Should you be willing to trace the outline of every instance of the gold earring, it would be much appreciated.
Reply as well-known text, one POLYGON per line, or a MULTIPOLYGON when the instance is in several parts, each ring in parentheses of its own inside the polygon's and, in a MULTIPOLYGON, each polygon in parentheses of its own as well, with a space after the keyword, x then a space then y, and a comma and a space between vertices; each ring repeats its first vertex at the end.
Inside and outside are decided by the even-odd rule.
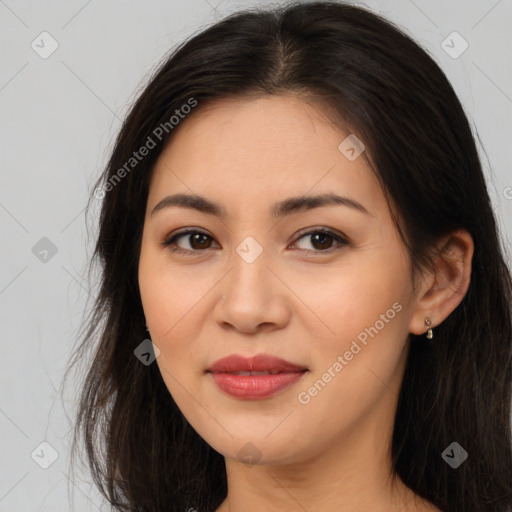
POLYGON ((429 317, 426 317, 425 320, 425 325, 429 328, 426 336, 428 340, 433 338, 433 332, 431 327, 430 329, 431 323, 429 317))

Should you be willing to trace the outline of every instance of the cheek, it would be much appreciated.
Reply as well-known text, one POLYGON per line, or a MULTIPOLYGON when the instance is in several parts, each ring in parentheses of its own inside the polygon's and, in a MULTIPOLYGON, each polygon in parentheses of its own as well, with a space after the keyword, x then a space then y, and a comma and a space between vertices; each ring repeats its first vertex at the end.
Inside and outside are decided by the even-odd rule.
POLYGON ((323 326, 319 337, 325 340, 321 343, 326 347, 337 345, 341 348, 362 333, 361 338, 364 339, 365 330, 377 324, 377 329, 389 331, 391 323, 396 324, 402 322, 400 312, 405 309, 405 301, 409 283, 406 277, 407 273, 403 267, 389 265, 390 257, 378 259, 358 256, 357 261, 337 270, 330 269, 329 274, 324 278, 306 279, 299 277, 297 282, 302 284, 298 289, 298 295, 307 298, 306 303, 323 326))
POLYGON ((203 368, 197 360, 204 351, 199 342, 205 337, 200 335, 205 321, 205 303, 208 299, 208 293, 214 285, 212 278, 204 275, 198 270, 193 270, 192 266, 180 268, 170 263, 164 252, 149 251, 142 252, 139 265, 139 284, 142 303, 151 338, 160 351, 156 361, 168 390, 180 408, 189 409, 190 393, 194 394, 197 390, 198 378, 202 377, 203 368))
MULTIPOLYGON (((315 288, 311 297, 318 297, 312 309, 329 328, 328 334, 317 338, 315 345, 315 368, 308 382, 309 387, 318 381, 318 385, 304 400, 317 400, 317 405, 324 400, 332 400, 339 396, 357 408, 357 404, 364 404, 387 383, 391 381, 402 357, 407 335, 408 316, 407 293, 409 284, 406 264, 397 254, 394 260, 389 257, 378 260, 371 258, 360 258, 357 264, 334 275, 332 279, 315 288), (325 398, 313 398, 317 393, 325 398)), ((301 391, 309 391, 303 386, 301 391)))
POLYGON ((348 308, 340 313, 336 321, 331 321, 331 326, 337 333, 328 344, 324 338, 319 340, 315 350, 314 370, 295 392, 294 398, 302 432, 320 432, 319 436, 328 440, 339 433, 349 429, 354 424, 371 414, 377 414, 379 423, 384 425, 394 411, 395 401, 398 396, 405 362, 405 342, 407 334, 404 328, 407 310, 399 301, 392 303, 381 300, 382 307, 377 303, 352 311, 348 308), (319 427, 317 418, 325 418, 319 427))
POLYGON ((139 266, 139 284, 142 303, 147 322, 150 327, 153 338, 167 344, 173 340, 182 339, 176 334, 186 326, 197 325, 193 318, 197 311, 201 301, 212 287, 207 278, 202 279, 198 272, 192 271, 192 267, 180 268, 170 263, 164 252, 160 254, 148 250, 146 254, 142 251, 139 266))

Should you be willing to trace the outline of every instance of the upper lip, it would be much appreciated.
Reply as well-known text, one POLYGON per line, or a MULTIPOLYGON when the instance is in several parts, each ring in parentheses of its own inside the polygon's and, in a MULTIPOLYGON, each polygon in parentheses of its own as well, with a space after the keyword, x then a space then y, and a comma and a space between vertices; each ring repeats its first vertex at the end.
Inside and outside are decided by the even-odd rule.
POLYGON ((290 372, 300 372, 308 369, 304 366, 300 366, 280 358, 266 354, 261 354, 253 357, 246 357, 239 355, 231 355, 218 360, 207 369, 207 372, 218 373, 225 373, 257 371, 290 372))

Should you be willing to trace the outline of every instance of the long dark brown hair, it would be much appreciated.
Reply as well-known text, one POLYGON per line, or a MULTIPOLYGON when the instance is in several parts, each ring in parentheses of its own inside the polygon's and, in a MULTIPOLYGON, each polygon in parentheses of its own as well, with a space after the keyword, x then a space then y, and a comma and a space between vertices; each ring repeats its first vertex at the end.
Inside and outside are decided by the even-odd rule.
POLYGON ((116 141, 108 164, 86 206, 102 198, 99 228, 90 270, 99 262, 100 278, 94 305, 85 316, 68 372, 78 361, 86 360, 87 369, 82 380, 72 446, 73 460, 79 446, 83 446, 94 482, 115 511, 213 512, 227 496, 225 460, 196 433, 173 401, 156 363, 145 366, 133 353, 147 335, 138 285, 138 264, 149 183, 154 164, 176 128, 176 110, 196 116, 208 102, 225 98, 289 94, 322 101, 328 114, 364 142, 369 160, 389 203, 396 207, 395 223, 408 250, 415 271, 431 266, 432 244, 454 229, 466 229, 475 241, 470 287, 460 304, 435 331, 435 344, 410 333, 410 349, 397 409, 392 442, 392 468, 408 487, 446 512, 511 512, 512 504, 511 400, 512 396, 512 284, 474 138, 467 117, 446 76, 428 53, 392 23, 362 8, 335 2, 299 2, 269 9, 253 8, 231 15, 180 44, 157 69, 127 115, 116 141), (440 455, 454 440, 466 450, 469 458, 454 470, 440 455), (155 146, 135 162, 132 155, 151 139, 155 146))

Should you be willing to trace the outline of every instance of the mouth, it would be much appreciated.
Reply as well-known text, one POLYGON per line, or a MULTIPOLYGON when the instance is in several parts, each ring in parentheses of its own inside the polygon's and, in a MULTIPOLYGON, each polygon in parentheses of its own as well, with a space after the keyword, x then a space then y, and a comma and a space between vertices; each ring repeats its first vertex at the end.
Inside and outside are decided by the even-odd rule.
POLYGON ((213 381, 222 391, 231 396, 247 400, 255 400, 265 398, 274 395, 298 382, 309 370, 305 367, 268 354, 263 354, 250 358, 234 355, 219 360, 206 370, 206 374, 211 374, 213 381))
POLYGON ((254 375, 263 374, 263 375, 294 372, 301 372, 309 369, 308 368, 268 354, 262 354, 252 357, 246 357, 238 355, 231 355, 217 361, 205 371, 215 373, 227 373, 243 375, 254 375))

